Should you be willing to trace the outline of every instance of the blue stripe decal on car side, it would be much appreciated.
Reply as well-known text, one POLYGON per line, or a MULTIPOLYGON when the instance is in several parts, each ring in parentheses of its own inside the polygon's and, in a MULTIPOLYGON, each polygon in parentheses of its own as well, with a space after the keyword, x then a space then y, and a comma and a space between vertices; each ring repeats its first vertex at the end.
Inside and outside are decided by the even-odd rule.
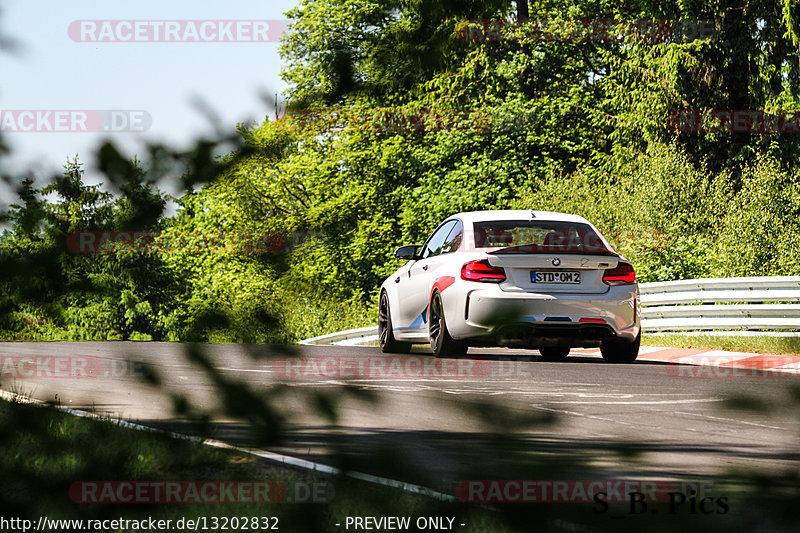
POLYGON ((426 320, 427 312, 427 306, 426 308, 414 321, 414 322, 407 327, 393 328, 393 330, 404 330, 417 329, 421 329, 423 325, 427 323, 427 318, 426 320))

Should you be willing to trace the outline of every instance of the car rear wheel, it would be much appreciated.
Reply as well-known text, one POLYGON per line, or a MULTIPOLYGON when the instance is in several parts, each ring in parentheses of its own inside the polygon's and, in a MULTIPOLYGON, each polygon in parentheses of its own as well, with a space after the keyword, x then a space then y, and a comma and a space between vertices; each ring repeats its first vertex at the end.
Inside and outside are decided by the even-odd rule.
POLYGON ((539 351, 541 355, 543 360, 553 362, 562 361, 567 358, 570 352, 570 347, 549 347, 547 348, 540 348, 539 351))
POLYGON ((410 351, 411 347, 410 343, 398 341, 394 338, 391 320, 391 316, 389 306, 389 301, 387 293, 382 292, 379 302, 379 313, 378 328, 379 344, 382 352, 387 353, 406 353, 410 351))
POLYGON ((627 341, 623 339, 615 339, 604 342, 601 346, 601 353, 604 360, 609 363, 631 363, 635 361, 638 355, 641 337, 641 333, 632 341, 627 341))
POLYGON ((465 342, 454 340, 450 335, 447 329, 441 297, 438 291, 434 293, 430 303, 430 310, 429 333, 430 343, 434 356, 459 355, 467 354, 468 346, 465 342))

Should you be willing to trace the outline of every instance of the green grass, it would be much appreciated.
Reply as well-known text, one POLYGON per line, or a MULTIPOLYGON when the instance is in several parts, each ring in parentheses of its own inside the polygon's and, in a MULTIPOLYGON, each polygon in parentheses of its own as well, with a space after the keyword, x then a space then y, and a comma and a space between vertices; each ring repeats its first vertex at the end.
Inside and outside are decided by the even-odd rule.
POLYGON ((375 325, 377 321, 377 307, 374 303, 367 305, 360 302, 350 301, 340 301, 332 299, 312 299, 306 296, 301 296, 295 299, 285 299, 281 308, 281 329, 285 342, 293 342, 304 339, 335 332, 375 325))
POLYGON ((277 466, 249 455, 203 445, 190 439, 174 438, 164 433, 132 430, 112 421, 75 417, 53 408, 0 401, 0 479, 4 480, 0 492, 0 508, 15 510, 13 516, 36 520, 40 515, 55 519, 114 519, 140 520, 151 517, 164 520, 204 517, 276 517, 280 531, 343 531, 347 516, 458 516, 459 521, 468 524, 459 531, 511 531, 502 525, 497 514, 479 507, 450 504, 342 476, 328 476, 277 466), (320 486, 332 496, 328 501, 313 503, 160 504, 97 504, 75 503, 69 496, 70 485, 80 481, 277 481, 288 487, 290 493, 298 486, 320 486))
POLYGON ((667 335, 643 335, 642 340, 642 345, 653 346, 716 349, 720 350, 772 354, 781 354, 800 355, 800 338, 760 336, 730 336, 702 335, 671 334, 667 335))

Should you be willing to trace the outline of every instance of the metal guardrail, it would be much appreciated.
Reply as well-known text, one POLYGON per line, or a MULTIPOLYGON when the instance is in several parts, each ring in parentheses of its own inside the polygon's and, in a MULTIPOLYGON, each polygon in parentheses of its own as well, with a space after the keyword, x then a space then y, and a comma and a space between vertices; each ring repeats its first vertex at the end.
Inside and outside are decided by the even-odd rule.
MULTIPOLYGON (((686 280, 640 284, 643 330, 650 333, 675 332, 719 332, 725 334, 746 333, 773 334, 791 336, 800 335, 800 276, 779 276, 781 277, 718 278, 686 280), (792 333, 773 333, 777 330, 790 330, 792 333)), ((377 327, 373 326, 328 334, 300 341, 300 344, 345 345, 351 346, 377 343, 377 327)))
POLYGON ((647 332, 730 330, 751 331, 800 330, 800 276, 782 276, 776 277, 724 278, 699 279, 640 284, 643 330, 647 332))
POLYGON ((298 341, 298 344, 305 345, 335 345, 352 346, 366 344, 377 343, 378 339, 378 330, 377 326, 369 326, 371 327, 359 328, 337 332, 298 341))

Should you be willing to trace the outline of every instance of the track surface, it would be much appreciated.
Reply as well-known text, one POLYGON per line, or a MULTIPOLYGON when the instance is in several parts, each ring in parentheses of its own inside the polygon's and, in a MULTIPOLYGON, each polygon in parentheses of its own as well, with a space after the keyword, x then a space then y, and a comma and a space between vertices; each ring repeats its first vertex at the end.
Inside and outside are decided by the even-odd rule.
POLYGON ((571 473, 578 475, 589 467, 597 475, 619 478, 695 479, 735 468, 779 471, 797 464, 800 427, 791 390, 800 383, 797 377, 754 372, 713 377, 682 373, 679 366, 642 360, 632 365, 609 365, 591 353, 571 355, 564 363, 547 363, 525 351, 472 349, 467 357, 434 361, 423 349, 406 356, 387 357, 374 347, 245 347, 237 345, 201 345, 225 378, 244 382, 255 391, 272 390, 272 401, 288 418, 287 437, 279 444, 260 446, 249 425, 220 411, 220 396, 206 373, 186 359, 184 345, 155 343, 0 343, 1 388, 76 408, 89 409, 185 433, 196 430, 189 417, 174 414, 172 396, 185 396, 201 412, 211 413, 213 437, 330 464, 345 465, 451 492, 461 479, 549 479, 571 473), (338 420, 315 414, 306 400, 310 394, 336 395, 346 385, 355 393, 340 398, 338 420), (743 396, 770 409, 766 412, 727 409, 727 399, 743 396), (129 363, 134 358, 161 377, 160 388, 144 383, 142 367, 129 363), (374 402, 358 397, 367 390, 374 402))

